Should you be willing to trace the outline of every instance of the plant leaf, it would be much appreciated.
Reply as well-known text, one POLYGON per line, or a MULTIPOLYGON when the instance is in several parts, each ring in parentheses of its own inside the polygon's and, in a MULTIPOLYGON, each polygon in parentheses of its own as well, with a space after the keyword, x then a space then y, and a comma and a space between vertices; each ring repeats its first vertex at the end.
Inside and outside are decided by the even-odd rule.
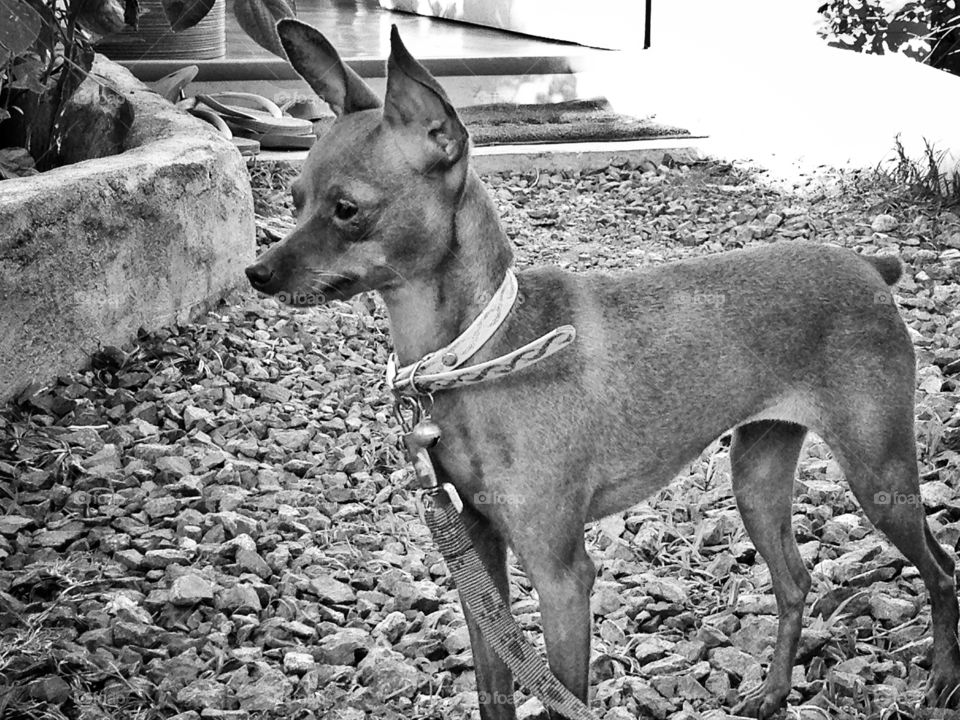
POLYGON ((21 0, 0 0, 0 44, 14 55, 20 55, 27 51, 37 39, 40 31, 42 19, 39 13, 30 6, 21 0))
POLYGON ((216 0, 162 0, 164 11, 173 32, 179 32, 193 27, 208 14, 216 0))
POLYGON ((15 63, 11 72, 10 87, 16 89, 24 89, 43 95, 48 89, 41 80, 46 68, 43 62, 35 56, 25 56, 15 63))
POLYGON ((286 59, 286 55, 283 49, 275 27, 280 18, 295 17, 295 12, 291 4, 285 0, 236 0, 234 7, 234 13, 240 27, 259 45, 279 57, 286 59))
POLYGON ((37 174, 33 157, 29 154, 25 148, 20 147, 0 148, 0 178, 7 179, 37 174))

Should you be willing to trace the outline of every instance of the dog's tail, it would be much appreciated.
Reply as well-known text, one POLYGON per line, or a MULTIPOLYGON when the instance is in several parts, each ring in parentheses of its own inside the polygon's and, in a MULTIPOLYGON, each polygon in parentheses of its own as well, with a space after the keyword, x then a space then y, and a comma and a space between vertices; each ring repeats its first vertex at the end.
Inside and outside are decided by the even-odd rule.
POLYGON ((862 258, 872 265, 887 285, 893 285, 899 280, 902 274, 902 263, 898 258, 888 255, 880 256, 865 256, 862 258))

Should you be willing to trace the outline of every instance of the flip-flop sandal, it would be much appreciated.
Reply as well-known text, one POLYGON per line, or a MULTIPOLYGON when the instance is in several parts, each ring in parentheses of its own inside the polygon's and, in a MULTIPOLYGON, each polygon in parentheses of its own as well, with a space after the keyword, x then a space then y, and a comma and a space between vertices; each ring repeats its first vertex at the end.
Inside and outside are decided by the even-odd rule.
POLYGON ((281 109, 266 98, 252 93, 238 92, 222 92, 213 94, 203 94, 181 101, 178 105, 190 112, 209 120, 219 127, 226 128, 231 134, 235 143, 239 145, 242 140, 258 142, 258 149, 310 149, 316 140, 313 123, 307 120, 294 118, 284 115, 281 109), (219 123, 211 119, 211 115, 216 117, 219 123))
POLYGON ((212 95, 198 94, 197 100, 217 112, 234 131, 241 130, 263 134, 280 135, 313 135, 313 124, 307 120, 285 116, 277 106, 265 98, 249 93, 226 93, 212 95), (259 104, 260 109, 249 107, 250 104, 259 104), (237 106, 236 101, 244 102, 245 106, 237 106), (228 103, 223 101, 233 101, 228 103))
POLYGON ((308 135, 288 135, 272 133, 268 133, 257 137, 262 147, 270 149, 310 149, 316 141, 316 136, 312 134, 308 135))
POLYGON ((304 119, 315 122, 320 119, 330 117, 330 113, 325 111, 321 101, 311 98, 302 98, 298 97, 287 101, 279 106, 284 113, 292 117, 304 119))
POLYGON ((148 84, 149 88, 163 97, 172 103, 176 104, 182 97, 182 92, 186 85, 193 81, 199 70, 197 65, 191 65, 179 69, 167 75, 160 79, 148 84))
POLYGON ((260 143, 255 139, 235 136, 221 116, 212 110, 198 105, 193 97, 177 102, 177 106, 190 114, 212 124, 225 138, 230 139, 244 157, 251 157, 257 155, 260 151, 260 143))
POLYGON ((236 145, 240 152, 241 156, 251 158, 259 154, 261 149, 261 143, 254 139, 239 137, 232 137, 232 142, 236 145))

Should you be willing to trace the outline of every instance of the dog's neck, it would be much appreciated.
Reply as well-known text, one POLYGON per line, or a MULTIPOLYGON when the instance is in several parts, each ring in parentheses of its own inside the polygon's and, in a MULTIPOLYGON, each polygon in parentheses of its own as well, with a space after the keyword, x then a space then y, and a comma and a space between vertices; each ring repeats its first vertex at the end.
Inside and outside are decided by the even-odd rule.
POLYGON ((393 343, 400 365, 408 365, 428 353, 445 346, 464 331, 494 295, 513 259, 512 247, 501 225, 494 205, 477 175, 471 171, 468 175, 454 222, 454 237, 449 240, 451 251, 432 275, 407 281, 402 286, 382 292, 389 313, 393 343))

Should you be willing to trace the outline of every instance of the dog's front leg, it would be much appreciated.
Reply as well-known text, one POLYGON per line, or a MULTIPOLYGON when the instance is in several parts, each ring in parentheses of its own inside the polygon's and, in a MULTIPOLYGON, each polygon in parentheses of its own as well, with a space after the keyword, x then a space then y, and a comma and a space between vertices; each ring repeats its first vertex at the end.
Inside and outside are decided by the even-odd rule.
MULTIPOLYGON (((465 605, 461 602, 469 630, 482 720, 515 720, 514 696, 514 682, 512 673, 482 636, 474 618, 465 605)), ((492 527, 491 523, 465 503, 462 515, 462 519, 475 549, 486 568, 508 608, 510 604, 506 556, 506 543, 503 537, 492 527)))
MULTIPOLYGON (((582 519, 560 518, 555 516, 541 518, 544 523, 530 522, 527 531, 514 538, 513 546, 527 574, 539 595, 542 624, 550 669, 568 689, 589 706, 588 695, 591 628, 590 594, 596 575, 596 569, 584 546, 582 519)), ((551 718, 562 718, 558 714, 551 712, 551 718)))

